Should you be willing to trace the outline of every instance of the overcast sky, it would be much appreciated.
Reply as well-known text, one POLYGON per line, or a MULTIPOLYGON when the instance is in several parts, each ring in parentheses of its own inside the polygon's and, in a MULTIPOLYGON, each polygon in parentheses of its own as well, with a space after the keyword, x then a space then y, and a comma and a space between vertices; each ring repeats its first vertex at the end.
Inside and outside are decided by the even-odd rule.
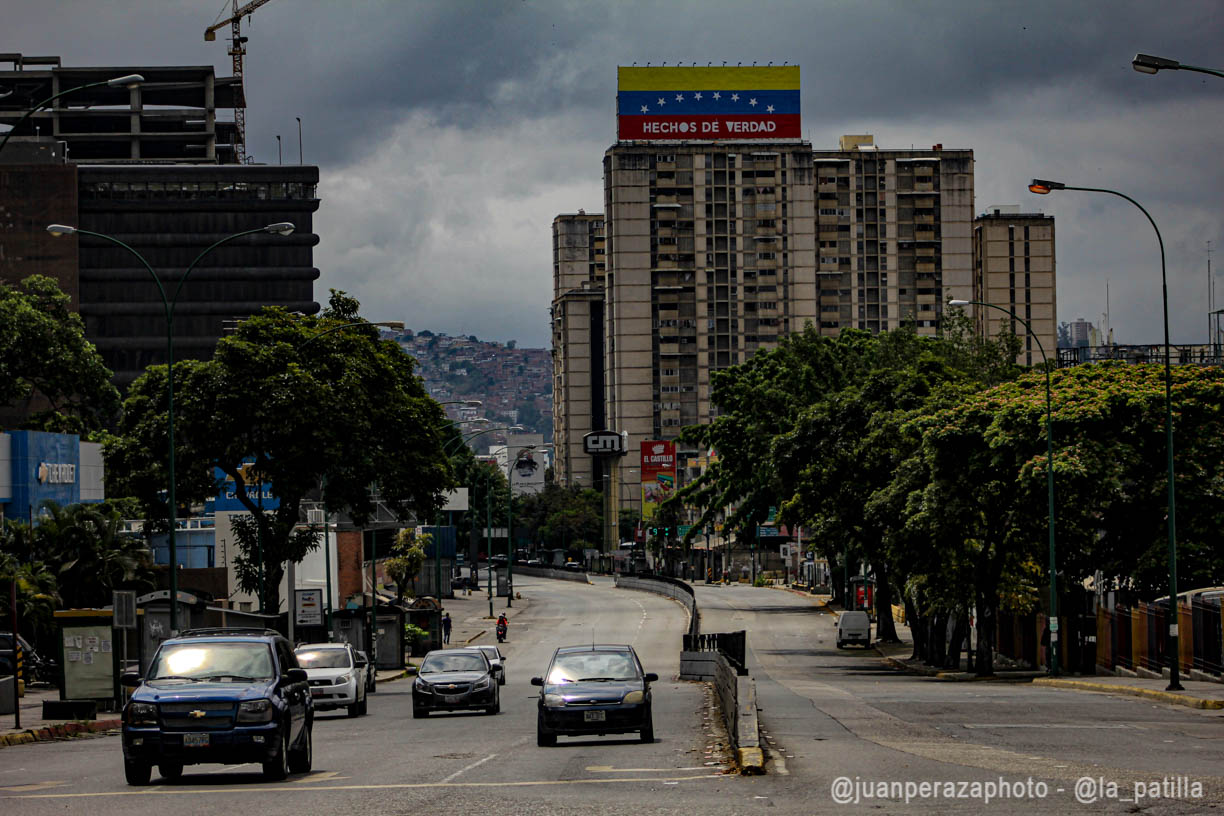
MULTIPOLYGON (((632 2, 271 0, 245 22, 248 151, 259 162, 276 163, 279 133, 286 163, 298 161, 296 115, 303 119, 304 161, 321 166, 317 300, 325 303, 329 286, 356 294, 371 320, 404 320, 409 327, 547 347, 551 285, 551 221, 558 213, 602 210, 601 155, 615 140, 616 65, 787 62, 801 65, 803 132, 817 149, 835 149, 840 134, 872 133, 880 147, 972 148, 976 159, 976 210, 1009 203, 1057 216, 1058 318, 1102 321, 1109 280, 1111 321, 1117 342, 1161 342, 1159 256, 1155 235, 1139 210, 1112 195, 1070 192, 1037 198, 1025 189, 1033 176, 1125 191, 1150 211, 1166 242, 1172 341, 1203 343, 1207 338, 1207 243, 1224 250, 1224 79, 1182 71, 1142 76, 1129 66, 1136 51, 1165 56, 1193 65, 1224 69, 1224 17, 1219 0, 1023 0, 917 0, 632 2)), ((62 57, 65 65, 214 64, 220 76, 232 74, 225 30, 210 44, 202 36, 229 0, 9 0, 0 31, 0 50, 62 57)))

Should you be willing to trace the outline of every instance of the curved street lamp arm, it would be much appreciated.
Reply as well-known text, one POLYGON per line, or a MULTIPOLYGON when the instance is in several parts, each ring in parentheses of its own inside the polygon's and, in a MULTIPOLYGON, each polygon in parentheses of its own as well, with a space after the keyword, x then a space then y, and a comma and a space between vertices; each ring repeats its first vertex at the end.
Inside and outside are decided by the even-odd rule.
POLYGON ((56 94, 46 99, 29 109, 11 128, 0 142, 0 151, 2 151, 10 138, 26 120, 62 96, 84 89, 108 84, 108 80, 97 82, 71 88, 56 94))
POLYGON ((312 336, 297 346, 297 350, 299 351, 312 342, 317 339, 328 334, 344 329, 356 326, 365 325, 374 325, 364 321, 359 321, 329 328, 312 336))
POLYGON ((217 241, 205 249, 193 260, 179 280, 168 307, 168 316, 172 313, 184 283, 201 260, 219 246, 239 238, 254 234, 267 232, 266 228, 261 227, 256 229, 244 231, 227 236, 217 241))
POLYGON ((1179 70, 1185 70, 1212 75, 1218 77, 1224 78, 1224 71, 1208 68, 1188 65, 1183 63, 1179 64, 1179 70))

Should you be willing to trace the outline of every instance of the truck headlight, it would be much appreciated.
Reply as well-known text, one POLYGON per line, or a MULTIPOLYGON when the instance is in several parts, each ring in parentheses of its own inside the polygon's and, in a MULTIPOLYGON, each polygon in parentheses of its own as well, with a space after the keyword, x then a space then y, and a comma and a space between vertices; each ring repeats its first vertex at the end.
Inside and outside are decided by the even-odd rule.
POLYGON ((622 704, 639 704, 643 702, 644 698, 644 692, 639 690, 637 691, 631 691, 624 696, 622 700, 622 704))
POLYGON ((273 717, 273 707, 270 700, 265 699, 240 702, 237 719, 238 722, 253 723, 270 722, 273 717))
POLYGON ((157 725, 157 706, 153 704, 136 702, 129 704, 127 713, 129 725, 138 726, 157 725))

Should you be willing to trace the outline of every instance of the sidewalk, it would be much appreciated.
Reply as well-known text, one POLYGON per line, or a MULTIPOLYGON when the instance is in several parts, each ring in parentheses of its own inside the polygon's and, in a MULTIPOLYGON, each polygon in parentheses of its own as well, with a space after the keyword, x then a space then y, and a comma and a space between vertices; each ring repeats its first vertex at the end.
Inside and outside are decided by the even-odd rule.
MULTIPOLYGON (((489 599, 486 590, 483 586, 480 590, 473 590, 470 597, 458 589, 454 598, 443 598, 443 611, 449 613, 452 619, 452 629, 449 647, 495 643, 494 630, 497 617, 489 618, 489 599)), ((513 608, 507 608, 507 597, 493 596, 493 615, 496 616, 504 612, 509 620, 510 630, 514 630, 515 617, 530 607, 529 599, 521 595, 513 599, 513 608)))
POLYGON ((14 715, 0 715, 0 748, 10 745, 34 742, 76 738, 83 735, 117 732, 121 724, 119 712, 98 712, 98 719, 90 721, 43 720, 43 700, 59 700, 59 689, 42 687, 27 688, 24 697, 19 699, 21 729, 14 728, 14 715))
POLYGON ((1049 677, 1045 671, 1019 668, 1002 668, 996 663, 995 675, 990 678, 980 678, 968 670, 962 657, 962 671, 939 669, 908 658, 912 653, 912 639, 909 628, 898 622, 896 630, 902 643, 888 644, 878 642, 874 644, 876 650, 889 665, 901 671, 932 677, 944 681, 965 681, 988 680, 1022 682, 1027 681, 1035 685, 1082 691, 1142 697, 1169 704, 1200 709, 1224 709, 1224 684, 1205 681, 1182 680, 1183 691, 1171 692, 1166 690, 1167 680, 1107 675, 1071 676, 1049 677))

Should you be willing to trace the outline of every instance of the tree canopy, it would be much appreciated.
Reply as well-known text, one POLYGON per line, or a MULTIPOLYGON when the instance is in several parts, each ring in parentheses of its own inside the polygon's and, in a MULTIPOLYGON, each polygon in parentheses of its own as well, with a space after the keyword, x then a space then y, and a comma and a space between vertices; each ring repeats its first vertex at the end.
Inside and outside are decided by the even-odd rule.
POLYGON ((0 282, 0 406, 20 416, 20 426, 26 429, 83 434, 109 427, 119 415, 120 394, 111 383, 112 372, 107 369, 95 347, 84 338, 84 324, 79 315, 70 310, 71 300, 50 277, 34 275, 13 286, 0 282))
MULTIPOLYGON (((453 483, 452 471, 441 447, 444 414, 414 372, 414 361, 392 341, 379 341, 377 328, 359 321, 355 299, 333 289, 329 307, 318 319, 269 307, 243 322, 235 333, 220 340, 212 361, 188 361, 175 365, 175 440, 178 501, 199 503, 219 492, 214 467, 235 483, 235 496, 255 519, 262 538, 267 583, 273 606, 285 560, 300 560, 312 543, 293 532, 301 519, 303 499, 325 484, 324 501, 328 512, 346 511, 358 526, 371 517, 377 500, 402 519, 432 519, 443 504, 443 494, 453 483), (251 482, 268 483, 279 502, 276 508, 262 508, 245 490, 251 482)), ((167 517, 162 493, 166 483, 167 418, 166 367, 157 365, 132 384, 119 436, 107 444, 107 457, 118 477, 116 487, 141 499, 152 516, 167 517)))

